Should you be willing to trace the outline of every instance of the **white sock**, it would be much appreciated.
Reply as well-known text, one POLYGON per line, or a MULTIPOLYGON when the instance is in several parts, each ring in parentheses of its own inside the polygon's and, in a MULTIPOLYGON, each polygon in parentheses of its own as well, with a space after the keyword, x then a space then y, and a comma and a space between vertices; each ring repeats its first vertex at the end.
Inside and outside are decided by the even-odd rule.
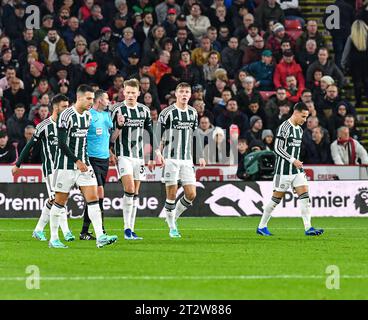
POLYGON ((59 224, 62 231, 64 235, 65 236, 70 230, 68 224, 66 208, 64 206, 64 209, 61 216, 60 217, 59 224))
POLYGON ((311 229, 311 210, 309 196, 308 192, 305 192, 299 196, 300 205, 301 213, 305 229, 306 230, 308 230, 310 227, 311 229))
POLYGON ((50 211, 50 241, 58 240, 59 239, 58 235, 59 223, 60 216, 63 214, 64 206, 62 206, 56 203, 54 203, 50 211))
POLYGON ((133 200, 133 207, 131 216, 130 221, 130 226, 133 233, 134 231, 135 223, 137 211, 138 205, 139 200, 138 195, 134 195, 133 200))
POLYGON ((134 194, 129 193, 125 192, 123 199, 123 208, 124 226, 124 230, 129 229, 131 229, 131 220, 133 208, 133 200, 134 194))
POLYGON ((50 209, 51 211, 52 204, 47 201, 44 206, 42 210, 41 215, 35 228, 35 231, 44 231, 44 229, 47 224, 50 220, 50 209))
POLYGON ((166 218, 166 222, 167 222, 170 229, 171 230, 176 229, 176 224, 175 222, 176 218, 175 209, 175 200, 172 200, 166 199, 165 206, 166 218))
POLYGON ((88 204, 88 215, 90 219, 94 229, 96 236, 97 240, 101 235, 103 235, 102 223, 102 219, 100 207, 98 201, 95 202, 89 203, 88 204))
POLYGON ((178 219, 183 212, 189 208, 192 204, 192 202, 186 199, 185 194, 176 204, 176 209, 175 207, 176 215, 176 219, 178 219))
POLYGON ((260 222, 258 228, 262 229, 263 228, 267 227, 267 225, 271 217, 271 215, 276 206, 281 202, 281 200, 280 198, 272 197, 270 202, 265 206, 263 214, 260 222))

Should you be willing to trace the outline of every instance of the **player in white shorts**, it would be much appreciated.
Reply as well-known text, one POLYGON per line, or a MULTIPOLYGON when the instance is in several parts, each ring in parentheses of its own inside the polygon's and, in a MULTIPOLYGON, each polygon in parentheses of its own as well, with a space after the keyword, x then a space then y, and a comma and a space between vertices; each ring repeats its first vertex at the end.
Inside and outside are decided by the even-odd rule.
MULTIPOLYGON (((18 173, 21 165, 28 156, 30 151, 37 143, 41 143, 42 146, 41 150, 42 170, 49 197, 42 210, 41 215, 35 228, 32 234, 33 237, 41 241, 47 241, 44 229, 50 218, 50 210, 55 198, 55 194, 53 185, 54 181, 54 166, 57 150, 57 125, 56 123, 58 115, 68 107, 69 101, 66 96, 59 94, 52 99, 53 112, 51 116, 37 125, 33 138, 29 141, 22 151, 15 165, 12 169, 13 176, 18 173)), ((60 217, 60 226, 64 235, 65 241, 73 241, 75 237, 71 232, 68 226, 66 210, 64 210, 60 217)))
POLYGON ((301 208, 301 213, 305 229, 305 235, 310 236, 315 236, 320 235, 325 231, 322 229, 316 229, 311 226, 311 213, 307 179, 303 167, 303 163, 298 159, 300 155, 303 131, 301 127, 305 122, 309 113, 308 108, 302 101, 294 105, 294 110, 292 116, 281 124, 277 130, 274 148, 276 155, 275 173, 273 181, 273 193, 271 201, 265 206, 262 218, 256 232, 260 235, 264 236, 268 236, 272 235, 268 229, 267 224, 271 217, 272 212, 284 196, 286 191, 291 187, 298 194, 301 208))
MULTIPOLYGON (((159 119, 162 129, 161 148, 155 151, 159 162, 164 165, 164 179, 166 187, 166 200, 165 204, 166 218, 170 231, 169 236, 173 238, 181 238, 177 225, 177 220, 184 211, 191 206, 196 196, 196 182, 195 171, 191 153, 193 140, 193 132, 198 128, 198 115, 196 110, 188 104, 191 94, 191 88, 189 84, 185 83, 179 83, 175 90, 176 102, 165 109, 161 113, 159 119), (184 189, 184 195, 176 203, 176 197, 178 186, 179 179, 184 189)), ((200 157, 199 162, 200 166, 203 167, 207 164, 204 159, 200 157)))
MULTIPOLYGON (((139 192, 141 181, 145 180, 144 144, 144 135, 153 143, 152 121, 150 115, 150 111, 148 107, 137 102, 137 100, 140 94, 139 89, 139 81, 136 79, 131 79, 124 82, 124 92, 125 100, 115 105, 112 112, 112 118, 115 129, 110 141, 114 143, 114 152, 116 157, 118 176, 122 183, 124 189, 123 206, 124 230, 124 238, 127 240, 142 240, 143 238, 138 236, 135 232, 135 223, 138 205, 139 192), (123 118, 123 124, 119 124, 119 118, 123 118)), ((148 166, 151 171, 155 165, 153 158, 153 152, 151 152, 148 166)))
POLYGON ((87 152, 87 135, 91 120, 91 116, 89 111, 94 101, 94 93, 92 88, 87 85, 80 85, 77 90, 77 100, 75 104, 61 113, 58 120, 58 151, 55 166, 56 167, 54 188, 55 190, 55 200, 50 212, 50 220, 51 238, 48 246, 55 248, 67 248, 64 244, 60 242, 58 235, 59 218, 68 199, 71 188, 75 185, 79 187, 86 201, 88 208, 88 214, 94 228, 97 240, 96 244, 98 248, 114 243, 117 239, 117 235, 109 236, 103 233, 101 212, 98 201, 97 182, 93 169, 90 164, 87 152))

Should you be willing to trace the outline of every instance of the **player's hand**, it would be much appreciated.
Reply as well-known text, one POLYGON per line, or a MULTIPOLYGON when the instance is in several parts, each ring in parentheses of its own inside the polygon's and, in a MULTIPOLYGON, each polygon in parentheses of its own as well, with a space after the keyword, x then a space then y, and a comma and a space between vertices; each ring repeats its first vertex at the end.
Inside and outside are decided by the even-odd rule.
POLYGON ((293 163, 293 164, 297 169, 301 169, 303 166, 303 162, 300 161, 296 159, 293 163))
POLYGON ((13 176, 17 174, 18 172, 19 174, 20 168, 16 166, 15 166, 12 167, 12 172, 13 176))
POLYGON ((206 166, 206 162, 204 158, 200 158, 199 161, 200 168, 201 166, 202 168, 206 166))
POLYGON ((125 122, 125 118, 122 114, 118 114, 117 121, 117 122, 119 126, 123 126, 125 122))
POLYGON ((148 170, 149 168, 150 172, 153 172, 154 168, 155 170, 156 165, 156 161, 154 160, 149 160, 148 165, 148 170))
POLYGON ((87 172, 88 170, 88 169, 87 165, 80 160, 79 159, 76 163, 78 169, 82 172, 87 172))
POLYGON ((156 160, 157 161, 155 161, 157 165, 161 168, 165 166, 165 161, 164 157, 160 154, 161 155, 157 155, 156 160))
POLYGON ((110 154, 109 160, 109 164, 115 166, 117 163, 117 158, 115 154, 110 154))

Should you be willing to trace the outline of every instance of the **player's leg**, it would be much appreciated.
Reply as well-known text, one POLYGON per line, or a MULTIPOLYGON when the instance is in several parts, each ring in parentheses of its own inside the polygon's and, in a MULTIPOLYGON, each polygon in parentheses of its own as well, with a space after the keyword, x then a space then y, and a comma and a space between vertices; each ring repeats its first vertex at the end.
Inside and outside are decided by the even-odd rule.
POLYGON ((304 173, 298 174, 293 182, 293 186, 298 196, 298 200, 300 204, 301 215, 302 217, 305 230, 305 234, 309 236, 315 236, 320 235, 325 231, 322 229, 316 229, 312 227, 311 220, 311 208, 310 204, 309 191, 306 177, 304 173))
POLYGON ((289 187, 291 182, 291 177, 279 175, 275 175, 273 181, 273 193, 271 199, 264 208, 261 220, 258 227, 256 232, 261 235, 266 236, 272 235, 268 229, 268 223, 271 217, 272 213, 276 207, 281 201, 284 196, 286 191, 289 187))
POLYGON ((132 238, 133 236, 134 240, 143 240, 143 238, 138 236, 135 232, 135 225, 136 217, 139 201, 139 193, 141 182, 140 180, 134 180, 135 188, 135 190, 133 200, 133 208, 131 217, 130 222, 131 229, 132 233, 132 238))
POLYGON ((96 185, 91 185, 87 186, 79 185, 88 207, 88 213, 96 235, 97 241, 96 240, 97 247, 102 247, 113 243, 117 240, 117 236, 114 235, 110 236, 104 234, 102 227, 102 221, 101 212, 98 201, 97 182, 96 185))
POLYGON ((50 212, 53 202, 55 198, 55 193, 53 189, 53 180, 54 178, 52 174, 45 177, 45 183, 47 188, 49 199, 44 203, 44 207, 42 209, 41 215, 35 228, 33 232, 32 237, 36 238, 38 240, 43 241, 47 241, 44 231, 45 226, 49 223, 50 217, 50 212))
POLYGON ((164 171, 164 176, 166 188, 166 198, 165 205, 166 221, 169 227, 170 231, 169 233, 170 237, 180 237, 178 230, 177 232, 176 219, 176 213, 175 209, 176 197, 178 187, 177 183, 178 183, 180 167, 178 161, 170 159, 167 159, 165 164, 164 171))
POLYGON ((180 217, 182 213, 190 207, 196 196, 196 183, 195 172, 194 167, 192 163, 183 163, 180 167, 179 177, 184 190, 184 195, 177 201, 176 206, 176 221, 180 217))
POLYGON ((165 205, 166 221, 169 227, 169 233, 170 237, 180 237, 180 235, 177 229, 176 220, 176 214, 175 210, 176 206, 175 207, 177 189, 178 189, 177 183, 176 181, 172 181, 170 182, 166 182, 166 198, 165 205))
POLYGON ((60 242, 58 234, 58 230, 60 225, 60 218, 64 213, 69 194, 68 192, 60 192, 56 191, 55 194, 55 200, 51 208, 50 213, 50 236, 49 247, 56 248, 68 248, 60 242))
POLYGON ((91 221, 88 214, 88 207, 86 204, 84 209, 83 216, 83 223, 82 228, 80 234, 80 240, 95 240, 95 237, 93 237, 92 233, 89 232, 89 227, 91 223, 91 221))

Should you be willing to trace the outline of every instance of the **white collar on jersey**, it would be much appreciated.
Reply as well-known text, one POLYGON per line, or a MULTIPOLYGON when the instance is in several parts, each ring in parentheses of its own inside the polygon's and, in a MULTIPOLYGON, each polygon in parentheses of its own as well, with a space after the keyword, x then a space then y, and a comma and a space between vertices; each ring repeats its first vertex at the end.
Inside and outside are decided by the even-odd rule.
POLYGON ((175 108, 176 108, 181 111, 184 112, 188 111, 189 107, 189 105, 186 105, 186 108, 184 109, 179 108, 176 104, 175 102, 174 104, 175 108))
POLYGON ((136 106, 131 107, 126 104, 126 100, 125 100, 121 103, 123 103, 123 106, 124 104, 127 108, 134 109, 138 107, 138 102, 134 105, 136 106))

